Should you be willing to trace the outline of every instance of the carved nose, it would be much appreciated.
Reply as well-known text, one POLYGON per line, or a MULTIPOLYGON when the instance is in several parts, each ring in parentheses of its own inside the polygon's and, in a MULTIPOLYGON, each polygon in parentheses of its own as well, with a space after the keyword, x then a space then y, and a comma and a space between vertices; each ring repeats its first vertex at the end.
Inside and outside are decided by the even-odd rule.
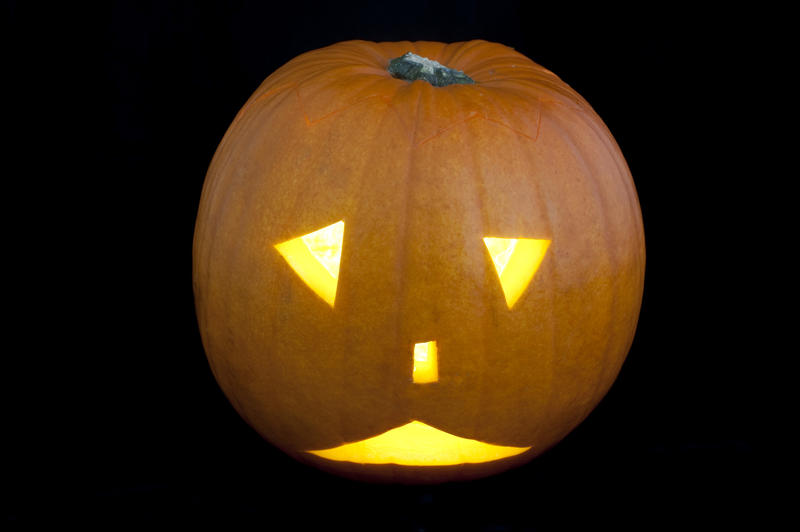
POLYGON ((422 384, 434 382, 438 381, 438 352, 436 340, 424 342, 415 344, 413 351, 413 364, 412 379, 414 383, 422 384))

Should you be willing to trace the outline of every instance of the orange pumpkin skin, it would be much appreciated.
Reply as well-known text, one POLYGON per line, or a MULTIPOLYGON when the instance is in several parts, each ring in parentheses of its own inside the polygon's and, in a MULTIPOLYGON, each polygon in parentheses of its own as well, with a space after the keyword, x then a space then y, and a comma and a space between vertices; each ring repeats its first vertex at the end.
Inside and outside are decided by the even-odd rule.
POLYGON ((529 460, 557 443, 589 414, 613 383, 634 337, 643 289, 645 251, 641 213, 629 169, 613 137, 588 103, 554 74, 506 46, 482 41, 457 43, 415 42, 379 43, 351 41, 300 55, 268 77, 238 113, 214 156, 204 184, 194 237, 193 278, 199 328, 213 374, 236 410, 263 437, 296 459, 353 478, 378 481, 437 482, 487 476, 529 460), (373 437, 415 419, 457 436, 505 446, 531 446, 530 450, 514 457, 477 464, 438 466, 371 465, 327 460, 307 453, 373 437), (330 306, 304 284, 273 246, 343 220, 345 225, 335 306, 330 306), (496 271, 482 239, 489 236, 550 239, 550 246, 530 285, 512 308, 507 307, 496 271), (392 78, 386 70, 390 60, 410 51, 466 73, 476 84, 440 87, 392 78), (439 380, 433 384, 411 382, 413 344, 433 339, 437 340, 439 380))

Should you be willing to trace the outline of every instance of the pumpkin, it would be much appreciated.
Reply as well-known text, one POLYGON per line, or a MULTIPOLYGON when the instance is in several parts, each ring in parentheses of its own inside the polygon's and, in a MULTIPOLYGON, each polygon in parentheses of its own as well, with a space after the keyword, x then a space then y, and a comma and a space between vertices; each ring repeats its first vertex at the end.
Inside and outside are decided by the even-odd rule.
POLYGON ((299 461, 342 475, 363 480, 416 483, 462 480, 486 476, 522 464, 556 444, 588 415, 614 382, 634 337, 643 289, 645 250, 640 208, 630 172, 614 138, 586 101, 555 75, 507 46, 483 41, 455 43, 351 41, 299 55, 268 77, 241 109, 219 145, 206 175, 196 223, 193 252, 193 284, 199 328, 213 375, 236 410, 264 438, 299 461))

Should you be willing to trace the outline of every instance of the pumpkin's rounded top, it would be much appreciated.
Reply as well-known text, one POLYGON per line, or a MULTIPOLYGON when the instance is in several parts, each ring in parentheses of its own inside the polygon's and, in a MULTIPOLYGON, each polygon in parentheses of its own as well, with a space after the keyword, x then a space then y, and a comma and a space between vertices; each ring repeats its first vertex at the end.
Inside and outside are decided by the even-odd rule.
POLYGON ((307 68, 320 67, 343 69, 356 67, 373 68, 385 75, 390 61, 407 53, 411 53, 441 64, 451 69, 463 72, 477 83, 498 82, 510 79, 536 81, 551 80, 557 83, 563 83, 555 74, 508 46, 483 40, 478 40, 450 43, 423 41, 376 42, 360 40, 351 40, 337 43, 301 54, 276 71, 272 77, 287 69, 301 65, 307 68))
POLYGON ((591 113, 591 106, 575 91, 553 73, 512 48, 502 44, 481 40, 447 43, 424 41, 375 42, 359 40, 341 42, 301 54, 288 62, 269 76, 253 94, 249 103, 253 103, 272 93, 286 89, 296 90, 300 95, 315 94, 315 105, 337 108, 319 102, 326 99, 323 93, 337 92, 339 100, 356 99, 367 96, 391 99, 400 91, 409 90, 457 91, 471 91, 494 101, 509 102, 513 100, 552 102, 591 113), (473 80, 473 84, 445 84, 437 87, 430 83, 397 79, 388 70, 391 61, 409 53, 444 66, 473 80))

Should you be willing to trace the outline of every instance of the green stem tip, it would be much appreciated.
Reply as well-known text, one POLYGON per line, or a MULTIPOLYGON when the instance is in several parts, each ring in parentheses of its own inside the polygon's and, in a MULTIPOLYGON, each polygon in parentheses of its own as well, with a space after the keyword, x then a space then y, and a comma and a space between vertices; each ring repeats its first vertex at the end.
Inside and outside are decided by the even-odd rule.
POLYGON ((394 78, 410 81, 423 80, 436 87, 442 87, 454 84, 474 84, 475 82, 461 71, 449 68, 437 62, 409 52, 400 57, 390 60, 387 70, 394 78))

